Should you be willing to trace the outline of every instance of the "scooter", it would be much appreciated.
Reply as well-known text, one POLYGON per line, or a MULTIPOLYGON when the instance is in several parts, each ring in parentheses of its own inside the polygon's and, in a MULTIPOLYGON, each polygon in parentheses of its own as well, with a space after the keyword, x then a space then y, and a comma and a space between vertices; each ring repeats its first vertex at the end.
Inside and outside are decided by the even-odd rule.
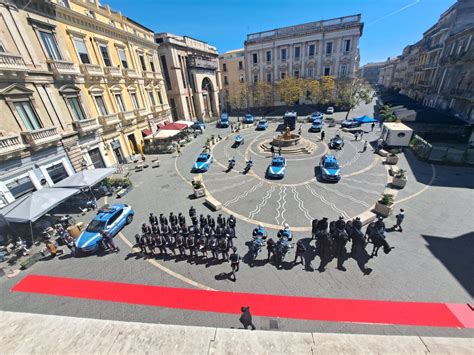
POLYGON ((247 174, 251 169, 253 166, 253 162, 254 161, 250 160, 246 162, 246 165, 244 169, 243 174, 247 174))

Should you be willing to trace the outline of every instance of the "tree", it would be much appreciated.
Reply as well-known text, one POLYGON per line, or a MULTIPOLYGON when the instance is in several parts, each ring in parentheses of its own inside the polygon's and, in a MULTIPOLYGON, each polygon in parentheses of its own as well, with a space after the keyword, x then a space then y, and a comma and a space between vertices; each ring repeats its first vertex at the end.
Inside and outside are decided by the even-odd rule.
POLYGON ((345 106, 347 110, 346 119, 348 118, 350 111, 358 106, 363 103, 369 104, 372 100, 372 88, 363 80, 359 78, 355 78, 350 80, 342 80, 338 83, 337 92, 337 100, 340 105, 345 106))
POLYGON ((335 80, 334 76, 324 76, 321 78, 320 89, 320 102, 323 104, 327 104, 331 102, 332 102, 334 96, 335 86, 335 80))
POLYGON ((252 87, 252 92, 253 106, 261 108, 261 113, 263 117, 265 109, 265 114, 266 114, 269 106, 272 106, 274 102, 273 87, 271 84, 265 81, 259 81, 254 85, 252 87))
POLYGON ((306 94, 306 98, 309 102, 313 104, 318 103, 321 99, 321 85, 319 81, 315 79, 308 79, 304 81, 304 83, 306 94))
POLYGON ((303 80, 298 78, 288 76, 278 82, 277 87, 277 91, 278 95, 284 103, 288 106, 293 105, 298 102, 301 96, 303 96, 304 90, 303 80))
POLYGON ((390 105, 383 105, 379 112, 381 117, 381 121, 384 122, 384 121, 388 122, 392 122, 397 120, 397 118, 395 114, 393 112, 390 105))
POLYGON ((240 114, 243 109, 247 109, 249 106, 250 93, 249 88, 245 83, 238 83, 234 88, 234 90, 232 90, 232 94, 230 96, 229 101, 232 107, 238 111, 238 119, 240 118, 240 114))

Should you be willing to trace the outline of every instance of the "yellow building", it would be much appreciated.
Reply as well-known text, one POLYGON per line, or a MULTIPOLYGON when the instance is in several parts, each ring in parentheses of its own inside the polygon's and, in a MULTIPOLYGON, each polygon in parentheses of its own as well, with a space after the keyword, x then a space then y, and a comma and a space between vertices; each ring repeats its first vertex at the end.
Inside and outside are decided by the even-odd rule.
POLYGON ((154 131, 159 122, 170 120, 170 113, 157 55, 157 48, 152 31, 117 12, 92 0, 1 0, 0 5, 0 122, 0 207, 13 201, 20 196, 53 184, 81 169, 116 165, 130 160, 140 152, 144 135, 154 131))
POLYGON ((219 56, 219 60, 221 80, 223 88, 222 97, 225 109, 230 110, 230 98, 236 95, 244 84, 245 82, 245 60, 244 49, 238 49, 236 50, 228 51, 219 56))

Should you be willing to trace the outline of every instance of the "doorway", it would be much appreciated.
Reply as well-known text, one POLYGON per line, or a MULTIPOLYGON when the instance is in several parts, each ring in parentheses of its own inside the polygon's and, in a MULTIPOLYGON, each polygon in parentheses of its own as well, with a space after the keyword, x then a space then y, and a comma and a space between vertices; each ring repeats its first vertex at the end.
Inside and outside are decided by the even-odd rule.
POLYGON ((88 153, 91 160, 92 164, 94 167, 95 168, 104 168, 106 167, 101 154, 99 148, 97 148, 90 150, 88 153))

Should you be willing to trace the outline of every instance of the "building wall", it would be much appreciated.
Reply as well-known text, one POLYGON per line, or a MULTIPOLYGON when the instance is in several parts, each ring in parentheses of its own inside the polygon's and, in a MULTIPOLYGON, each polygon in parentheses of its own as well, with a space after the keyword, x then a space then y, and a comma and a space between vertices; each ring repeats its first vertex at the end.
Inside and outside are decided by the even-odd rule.
POLYGON ((380 70, 384 65, 383 63, 369 63, 360 68, 360 77, 373 84, 377 84, 380 70))
POLYGON ((220 56, 219 55, 219 60, 221 79, 223 89, 222 94, 223 107, 227 109, 229 108, 231 97, 233 97, 245 81, 245 62, 244 49, 227 52, 220 56))

